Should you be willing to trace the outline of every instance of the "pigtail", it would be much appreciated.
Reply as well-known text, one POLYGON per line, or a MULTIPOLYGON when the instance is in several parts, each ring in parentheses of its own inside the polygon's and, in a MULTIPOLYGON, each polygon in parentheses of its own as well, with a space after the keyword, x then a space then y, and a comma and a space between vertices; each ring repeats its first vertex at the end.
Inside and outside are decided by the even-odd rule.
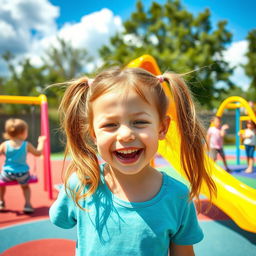
POLYGON ((79 200, 91 195, 95 192, 98 186, 100 177, 98 160, 96 155, 96 151, 90 138, 89 122, 86 109, 88 105, 87 100, 87 96, 89 89, 89 80, 86 76, 71 83, 66 90, 63 97, 59 108, 61 115, 61 121, 62 127, 66 135, 66 139, 65 160, 68 153, 70 155, 72 160, 67 169, 64 175, 65 188, 69 190, 72 197, 77 206, 83 209, 79 202, 79 200), (76 173, 79 179, 80 183, 75 189, 69 187, 68 180, 74 171, 76 173))
POLYGON ((180 155, 181 165, 191 185, 190 198, 196 197, 198 200, 199 193, 204 180, 209 190, 210 198, 212 197, 212 193, 216 193, 216 187, 214 182, 208 173, 206 163, 204 159, 204 147, 206 140, 205 131, 201 123, 197 117, 194 103, 192 97, 188 88, 186 84, 181 75, 169 73, 165 73, 163 76, 165 81, 169 83, 170 88, 176 109, 177 126, 180 133, 181 142, 180 147, 180 155))

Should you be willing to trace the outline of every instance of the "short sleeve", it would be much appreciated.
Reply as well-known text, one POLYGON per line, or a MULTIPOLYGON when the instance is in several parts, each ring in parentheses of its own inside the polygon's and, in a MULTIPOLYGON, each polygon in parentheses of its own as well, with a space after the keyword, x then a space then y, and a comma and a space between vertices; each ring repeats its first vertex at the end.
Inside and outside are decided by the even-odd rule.
POLYGON ((70 196, 66 193, 64 186, 63 185, 56 201, 53 204, 50 209, 49 214, 51 222, 57 226, 66 229, 71 228, 75 226, 77 222, 76 217, 76 207, 74 202, 70 196))
POLYGON ((172 240, 175 244, 180 245, 191 245, 200 242, 203 238, 203 233, 198 223, 196 211, 194 205, 192 201, 189 201, 186 206, 183 213, 180 226, 177 232, 172 238, 172 240))

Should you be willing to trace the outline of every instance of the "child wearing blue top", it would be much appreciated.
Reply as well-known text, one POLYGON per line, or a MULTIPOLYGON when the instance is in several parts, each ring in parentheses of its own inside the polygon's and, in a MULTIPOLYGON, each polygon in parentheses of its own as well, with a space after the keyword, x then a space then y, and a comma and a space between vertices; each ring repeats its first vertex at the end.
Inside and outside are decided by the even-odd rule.
POLYGON ((203 235, 198 223, 195 209, 192 201, 192 197, 198 197, 202 182, 207 185, 211 194, 216 191, 215 185, 205 168, 203 159, 204 149, 203 143, 205 139, 203 130, 195 114, 195 108, 188 89, 181 76, 167 72, 161 76, 156 76, 140 68, 112 68, 98 74, 93 80, 84 77, 70 83, 62 99, 60 110, 62 114, 62 123, 67 139, 66 152, 70 155, 72 160, 65 173, 64 184, 57 199, 50 209, 50 219, 56 225, 65 229, 77 226, 77 238, 76 255, 82 256, 91 255, 106 255, 167 256, 169 251, 175 256, 194 256, 193 245, 202 240, 203 235), (179 130, 181 139, 181 163, 191 185, 191 191, 183 184, 150 166, 150 162, 157 151, 159 140, 165 139, 171 119, 167 114, 169 102, 160 83, 167 82, 171 89, 176 110, 179 130), (105 164, 99 165, 97 153, 105 160, 105 164))
POLYGON ((254 158, 254 154, 256 143, 256 127, 255 123, 251 120, 248 120, 246 123, 246 128, 243 134, 238 133, 242 136, 243 140, 243 143, 245 147, 245 149, 247 161, 248 166, 246 170, 245 169, 245 173, 251 173, 253 172, 254 158))
MULTIPOLYGON (((36 149, 30 142, 25 141, 28 135, 28 126, 26 122, 20 119, 11 118, 6 121, 5 126, 5 132, 3 135, 7 141, 3 142, 0 146, 0 154, 5 154, 5 162, 2 168, 0 176, 1 180, 6 182, 16 180, 21 186, 25 199, 24 213, 33 213, 34 209, 32 208, 30 200, 31 194, 30 188, 28 184, 30 177, 28 164, 26 162, 27 152, 29 152, 36 156, 40 156, 42 153, 45 136, 40 136, 38 139, 38 145, 36 149)), ((0 210, 5 210, 5 204, 4 197, 6 190, 6 186, 0 186, 0 210)))

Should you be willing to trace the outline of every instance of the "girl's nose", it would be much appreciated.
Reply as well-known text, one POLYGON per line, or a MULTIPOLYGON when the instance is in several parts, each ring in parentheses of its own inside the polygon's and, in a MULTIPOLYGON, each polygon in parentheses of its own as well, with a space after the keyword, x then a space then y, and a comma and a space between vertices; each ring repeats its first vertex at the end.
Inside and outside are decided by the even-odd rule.
POLYGON ((125 142, 134 140, 135 138, 135 136, 132 130, 133 129, 131 129, 127 126, 120 126, 119 130, 118 128, 117 140, 121 141, 125 141, 125 142))

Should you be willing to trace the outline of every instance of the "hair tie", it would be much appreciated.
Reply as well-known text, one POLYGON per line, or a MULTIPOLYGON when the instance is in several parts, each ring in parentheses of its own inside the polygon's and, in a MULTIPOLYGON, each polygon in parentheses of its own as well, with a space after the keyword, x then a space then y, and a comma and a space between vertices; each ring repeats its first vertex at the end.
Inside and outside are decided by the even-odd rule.
POLYGON ((166 80, 165 79, 163 75, 159 75, 157 76, 156 76, 160 83, 162 83, 166 80))
POLYGON ((90 87, 94 81, 94 79, 88 79, 88 86, 90 87))

